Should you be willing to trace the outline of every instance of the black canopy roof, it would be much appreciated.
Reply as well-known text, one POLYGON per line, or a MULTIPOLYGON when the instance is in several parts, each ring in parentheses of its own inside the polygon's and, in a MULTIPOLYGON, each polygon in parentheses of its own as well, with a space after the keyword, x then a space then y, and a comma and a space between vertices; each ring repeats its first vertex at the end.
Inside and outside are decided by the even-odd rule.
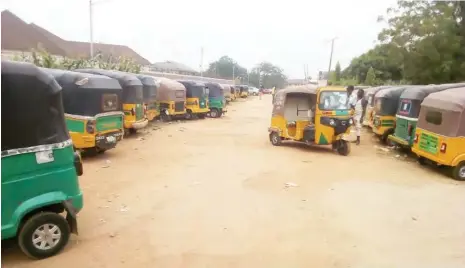
POLYGON ((12 149, 22 148, 63 142, 69 140, 69 134, 65 123, 62 99, 62 93, 61 88, 52 76, 44 72, 32 64, 7 61, 2 60, 1 77, 1 105, 2 117, 1 124, 2 128, 1 143, 2 151, 12 149))
POLYGON ((209 90, 209 97, 220 97, 224 96, 224 94, 222 86, 218 83, 210 82, 206 82, 205 85, 209 90))
POLYGON ((137 77, 141 82, 143 86, 143 96, 144 102, 148 103, 149 102, 155 102, 157 97, 157 91, 160 86, 160 84, 155 77, 147 75, 142 75, 138 74, 137 77))
POLYGON ((100 75, 104 75, 115 79, 119 82, 123 90, 122 103, 143 103, 143 86, 140 80, 133 74, 118 71, 97 69, 77 69, 73 71, 78 72, 96 74, 100 75))
POLYGON ((465 83, 456 83, 454 84, 449 84, 431 85, 419 86, 415 88, 410 88, 405 90, 400 97, 401 99, 422 100, 432 93, 441 91, 452 88, 464 87, 465 83))
POLYGON ((180 83, 183 84, 186 89, 186 97, 188 98, 199 97, 203 97, 203 95, 205 91, 206 84, 202 82, 190 80, 176 80, 180 83))
POLYGON ((53 69, 40 68, 44 71, 52 75, 62 88, 63 90, 63 102, 65 113, 77 115, 90 116, 94 116, 100 113, 107 112, 103 110, 103 94, 113 94, 117 96, 116 101, 119 102, 115 106, 115 111, 122 111, 121 103, 122 93, 123 91, 118 81, 107 76, 53 69))

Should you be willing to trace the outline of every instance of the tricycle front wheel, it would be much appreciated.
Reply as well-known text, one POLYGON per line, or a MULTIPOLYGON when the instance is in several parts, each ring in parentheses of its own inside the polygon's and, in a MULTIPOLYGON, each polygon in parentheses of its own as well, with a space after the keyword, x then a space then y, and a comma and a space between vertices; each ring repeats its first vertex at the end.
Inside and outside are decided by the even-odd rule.
POLYGON ((70 235, 70 228, 68 223, 64 217, 56 213, 50 212, 42 212, 33 216, 27 220, 21 229, 18 236, 18 244, 22 251, 29 257, 37 259, 42 259, 50 257, 61 251, 67 245, 70 235))
POLYGON ((282 140, 280 136, 277 132, 274 131, 269 134, 270 141, 272 144, 272 145, 276 146, 280 146, 282 142, 282 140))
POLYGON ((350 145, 348 141, 342 140, 337 141, 338 145, 337 146, 337 152, 341 155, 345 156, 349 155, 350 151, 350 145))

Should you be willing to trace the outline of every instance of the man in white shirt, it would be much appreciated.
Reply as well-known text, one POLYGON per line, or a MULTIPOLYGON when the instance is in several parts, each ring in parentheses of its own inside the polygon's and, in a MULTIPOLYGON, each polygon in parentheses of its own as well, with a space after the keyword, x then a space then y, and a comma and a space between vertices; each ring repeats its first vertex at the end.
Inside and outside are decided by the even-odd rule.
POLYGON ((362 124, 364 108, 363 106, 364 90, 360 89, 357 92, 357 98, 354 107, 355 112, 354 113, 354 121, 356 132, 357 139, 356 141, 356 145, 360 145, 360 140, 362 124))
POLYGON ((350 85, 347 87, 348 103, 350 109, 354 109, 357 100, 357 96, 353 85, 350 85))

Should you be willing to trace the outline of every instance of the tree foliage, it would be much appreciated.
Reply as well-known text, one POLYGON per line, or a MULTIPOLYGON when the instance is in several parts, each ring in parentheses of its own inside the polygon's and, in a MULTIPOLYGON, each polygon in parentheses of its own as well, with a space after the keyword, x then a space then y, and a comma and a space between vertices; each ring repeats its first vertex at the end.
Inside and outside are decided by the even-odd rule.
POLYGON ((335 81, 338 81, 338 83, 341 79, 341 67, 339 62, 337 62, 335 68, 334 74, 335 78, 334 76, 335 81))
POLYGON ((247 69, 241 66, 234 60, 228 56, 223 56, 219 59, 209 64, 209 67, 206 73, 207 76, 225 79, 233 79, 233 75, 235 79, 239 78, 241 82, 242 81, 246 81, 247 77, 247 69))
POLYGON ((247 69, 238 64, 237 62, 228 56, 223 56, 219 59, 209 64, 209 68, 206 72, 207 76, 225 79, 233 79, 233 74, 237 83, 247 84, 248 83, 256 87, 260 87, 262 84, 266 89, 275 86, 280 88, 285 86, 287 79, 282 69, 268 62, 262 62, 248 72, 247 69))
POLYGON ((387 27, 380 32, 378 38, 379 44, 365 53, 353 59, 350 64, 343 72, 344 77, 358 77, 358 81, 366 81, 368 72, 372 67, 376 78, 379 82, 388 83, 392 81, 399 82, 409 82, 415 84, 422 84, 456 82, 465 80, 465 1, 398 1, 396 7, 388 9, 385 16, 381 16, 378 20, 387 23, 387 27))
POLYGON ((370 67, 368 71, 367 72, 365 82, 364 84, 367 85, 374 86, 376 83, 376 76, 375 71, 373 67, 370 67))
POLYGON ((280 67, 276 66, 271 63, 267 62, 262 62, 252 69, 250 73, 250 82, 253 86, 258 87, 262 86, 265 88, 270 88, 274 87, 278 88, 282 88, 286 85, 287 81, 287 77, 284 75, 283 71, 280 67))
POLYGON ((82 68, 96 68, 112 70, 116 70, 133 73, 140 73, 141 67, 140 65, 136 63, 131 59, 123 57, 104 57, 99 51, 93 59, 72 59, 64 57, 63 58, 54 56, 49 53, 44 49, 39 46, 37 49, 32 50, 30 56, 26 55, 25 53, 17 54, 13 57, 13 60, 32 63, 39 67, 58 69, 71 70, 82 68))

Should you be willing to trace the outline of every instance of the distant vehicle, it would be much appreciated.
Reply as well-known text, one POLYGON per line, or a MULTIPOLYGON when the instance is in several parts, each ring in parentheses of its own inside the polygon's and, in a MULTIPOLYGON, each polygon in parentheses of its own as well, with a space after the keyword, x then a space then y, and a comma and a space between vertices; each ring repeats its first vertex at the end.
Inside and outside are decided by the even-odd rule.
POLYGON ((263 93, 266 94, 272 94, 272 89, 263 89, 263 93))
POLYGON ((249 94, 251 95, 258 96, 259 94, 259 89, 255 87, 249 87, 249 94))

